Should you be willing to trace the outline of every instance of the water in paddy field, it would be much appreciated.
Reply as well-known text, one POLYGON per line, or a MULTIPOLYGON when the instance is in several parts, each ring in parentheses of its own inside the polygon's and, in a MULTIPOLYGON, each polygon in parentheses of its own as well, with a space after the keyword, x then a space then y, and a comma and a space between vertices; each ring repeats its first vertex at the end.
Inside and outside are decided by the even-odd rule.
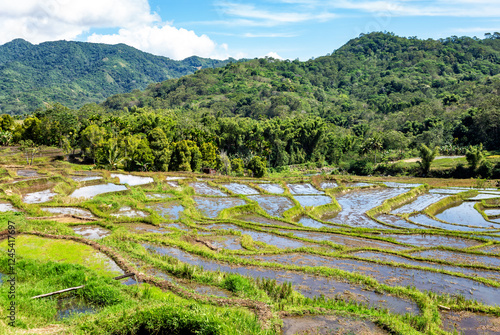
POLYGON ((6 212, 10 211, 14 212, 18 212, 19 210, 16 208, 10 203, 0 203, 0 212, 6 212))
POLYGON ((440 214, 436 214, 436 218, 446 222, 470 226, 481 227, 481 228, 496 227, 500 230, 500 224, 493 223, 485 220, 483 216, 474 208, 475 202, 464 202, 459 205, 449 208, 445 210, 440 214))
POLYGON ((288 238, 280 236, 265 232, 255 231, 248 229, 241 228, 235 225, 219 224, 213 224, 205 227, 211 229, 220 229, 229 230, 240 231, 242 235, 247 235, 251 236, 254 241, 263 242, 281 249, 288 248, 293 249, 308 246, 313 246, 312 244, 298 240, 288 238))
POLYGON ((280 194, 284 193, 284 189, 278 184, 259 184, 259 187, 270 193, 279 194, 280 194))
POLYGON ((368 335, 384 335, 388 333, 380 328, 372 321, 349 316, 323 315, 312 315, 307 316, 296 316, 284 317, 283 320, 282 335, 308 334, 345 334, 368 335), (336 333, 332 332, 337 331, 336 333))
POLYGON ((175 220, 179 219, 180 215, 180 213, 184 210, 183 206, 176 202, 170 202, 166 203, 158 203, 146 206, 147 208, 152 209, 158 213, 159 215, 165 219, 170 220, 175 220))
POLYGON ((119 209, 118 212, 110 214, 110 216, 116 217, 120 217, 139 218, 143 218, 149 216, 149 213, 143 212, 144 211, 135 210, 128 206, 124 206, 119 209))
POLYGON ((278 217, 282 216, 283 212, 295 206, 292 201, 286 197, 280 196, 258 195, 253 196, 248 196, 249 199, 257 201, 260 207, 262 207, 269 215, 273 216, 278 217))
POLYGON ((88 239, 94 240, 98 240, 110 235, 111 231, 107 229, 103 228, 99 226, 90 226, 84 225, 86 226, 75 226, 71 227, 75 233, 84 237, 88 239))
POLYGON ((365 212, 382 204, 386 200, 406 192, 410 189, 402 188, 385 188, 383 189, 371 189, 351 191, 336 197, 336 198, 342 209, 338 214, 332 218, 326 220, 334 223, 352 226, 352 227, 375 228, 387 228, 366 216, 365 212))
POLYGON ((295 195, 294 197, 300 204, 303 207, 311 206, 314 207, 325 205, 332 202, 332 200, 329 196, 323 195, 305 195, 301 196, 295 195))
POLYGON ((242 184, 234 183, 230 183, 232 184, 225 184, 221 185, 223 186, 232 192, 236 194, 248 195, 259 194, 259 192, 249 186, 242 184))
POLYGON ((448 196, 448 195, 432 193, 427 193, 417 197, 417 198, 409 203, 402 206, 393 210, 392 213, 397 214, 407 213, 411 213, 417 211, 422 211, 427 207, 440 200, 448 196))
MULTIPOLYGON (((300 266, 309 266, 313 267, 322 266, 343 270, 349 272, 362 274, 374 278, 381 283, 391 286, 401 286, 405 287, 411 285, 422 291, 432 291, 439 294, 447 293, 451 296, 459 294, 470 300, 475 299, 483 302, 488 305, 497 305, 500 300, 500 288, 488 286, 470 279, 462 278, 446 274, 439 273, 418 269, 410 269, 399 267, 343 258, 337 258, 304 254, 282 254, 278 255, 242 256, 245 258, 267 262, 300 266)), ((496 272, 492 272, 491 276, 497 279, 500 273, 496 272)))
POLYGON ((227 194, 220 190, 216 188, 210 186, 206 183, 200 182, 196 182, 194 183, 189 183, 189 186, 193 187, 195 191, 195 193, 201 195, 222 196, 228 196, 227 194))
POLYGON ((119 183, 122 184, 127 184, 130 186, 135 186, 147 184, 151 183, 155 180, 154 179, 150 177, 144 177, 127 174, 128 175, 122 174, 111 174, 110 176, 113 178, 117 177, 118 179, 119 177, 119 183))
POLYGON ((316 189, 310 184, 288 184, 287 186, 289 187, 290 191, 291 194, 296 195, 324 194, 325 193, 316 189))
POLYGON ((54 214, 67 214, 72 215, 89 218, 93 218, 94 216, 90 211, 85 209, 74 207, 42 207, 41 209, 44 211, 54 214))
POLYGON ((38 177, 41 175, 35 170, 31 170, 28 169, 24 170, 18 170, 16 171, 17 175, 21 176, 22 177, 38 177))
POLYGON ((197 209, 199 209, 202 214, 210 218, 214 218, 224 209, 232 208, 232 207, 244 205, 245 201, 241 199, 237 198, 212 198, 194 197, 196 204, 197 209))
POLYGON ((386 294, 380 294, 372 291, 366 290, 361 286, 329 278, 320 277, 296 272, 241 265, 232 266, 190 254, 179 249, 171 247, 162 247, 150 244, 143 244, 146 249, 162 255, 168 255, 188 264, 202 266, 204 270, 211 271, 219 271, 231 273, 236 273, 256 278, 258 277, 263 278, 274 279, 280 284, 287 282, 291 282, 296 290, 300 292, 305 296, 310 298, 322 295, 332 298, 336 297, 340 297, 350 301, 356 301, 374 307, 387 308, 393 312, 399 314, 413 313, 414 314, 419 313, 418 307, 414 302, 399 298, 386 294))
POLYGON ((50 201, 53 197, 57 195, 57 193, 51 191, 51 189, 47 189, 47 190, 30 193, 26 194, 23 198, 23 202, 29 204, 33 204, 42 203, 50 201))
POLYGON ((122 191, 127 190, 127 187, 123 185, 118 185, 112 183, 102 184, 82 187, 75 190, 69 197, 78 198, 91 199, 97 195, 106 193, 122 191))

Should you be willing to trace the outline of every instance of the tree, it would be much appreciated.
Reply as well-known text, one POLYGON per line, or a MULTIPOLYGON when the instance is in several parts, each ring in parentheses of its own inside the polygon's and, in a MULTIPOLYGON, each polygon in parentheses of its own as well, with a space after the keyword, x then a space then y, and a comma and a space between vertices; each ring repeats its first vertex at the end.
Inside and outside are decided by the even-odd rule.
POLYGON ((40 150, 40 146, 35 143, 31 140, 22 140, 19 142, 20 146, 20 151, 25 153, 27 162, 28 165, 32 165, 34 157, 39 151, 40 150))
POLYGON ((255 156, 248 162, 247 166, 247 170, 248 169, 252 172, 254 177, 260 178, 266 175, 267 173, 267 169, 265 161, 260 157, 259 156, 255 156))
POLYGON ((83 130, 81 134, 81 148, 85 156, 91 158, 95 165, 96 159, 96 154, 98 147, 104 144, 105 137, 107 133, 105 129, 94 124, 92 124, 83 130))
POLYGON ((470 170, 474 173, 483 161, 485 156, 485 150, 484 152, 482 143, 477 146, 471 146, 467 149, 465 154, 467 162, 468 162, 470 170))
POLYGON ((423 175, 427 175, 429 173, 431 164, 432 162, 438 154, 439 150, 437 146, 432 149, 431 149, 424 144, 420 144, 422 145, 419 148, 419 155, 421 159, 422 160, 418 162, 422 170, 423 175))
POLYGON ((235 158, 231 160, 231 167, 232 171, 236 173, 238 176, 242 176, 244 172, 244 163, 242 159, 240 158, 235 158))
POLYGON ((230 174, 232 169, 232 165, 230 160, 226 152, 225 151, 221 151, 221 152, 217 158, 216 167, 218 171, 226 175, 230 174))
POLYGON ((9 131, 0 130, 0 144, 5 146, 9 145, 13 138, 13 134, 9 131))
POLYGON ((361 153, 366 154, 370 152, 375 152, 374 164, 376 164, 377 160, 377 152, 382 150, 383 146, 382 138, 377 133, 376 135, 367 139, 363 144, 361 148, 361 153))
POLYGON ((152 130, 148 135, 150 143, 150 147, 152 151, 155 158, 153 166, 155 171, 168 171, 168 167, 171 153, 169 149, 169 143, 167 137, 165 133, 162 129, 157 127, 152 130))
POLYGON ((204 167, 215 168, 216 164, 217 154, 218 149, 217 148, 213 143, 209 142, 206 142, 201 145, 200 149, 202 157, 202 166, 204 167))

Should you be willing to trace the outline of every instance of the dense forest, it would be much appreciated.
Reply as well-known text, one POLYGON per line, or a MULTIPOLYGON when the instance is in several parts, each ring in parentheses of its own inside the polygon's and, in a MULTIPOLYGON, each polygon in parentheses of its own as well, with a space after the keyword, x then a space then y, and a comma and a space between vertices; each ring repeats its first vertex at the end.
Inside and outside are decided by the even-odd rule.
POLYGON ((181 61, 177 61, 143 52, 124 44, 114 45, 66 41, 47 42, 34 45, 20 38, 0 46, 0 107, 2 111, 11 114, 24 114, 57 102, 72 108, 78 108, 86 103, 99 102, 114 94, 129 92, 135 89, 145 89, 148 84, 191 74, 202 68, 223 66, 233 59, 222 61, 202 58, 194 56, 181 61))
MULTIPOLYGON (((191 75, 152 84, 143 90, 111 96, 100 104, 88 104, 75 111, 58 104, 36 112, 21 124, 15 124, 5 115, 2 125, 4 132, 11 134, 11 141, 31 141, 36 144, 59 145, 70 151, 80 147, 86 159, 111 168, 121 167, 131 170, 199 170, 202 166, 241 171, 243 166, 263 165, 275 169, 294 164, 312 163, 319 167, 327 164, 358 173, 404 173, 398 167, 387 163, 423 146, 440 148, 442 154, 465 153, 466 147, 482 145, 489 150, 499 149, 500 121, 500 33, 489 34, 483 39, 464 37, 452 37, 440 40, 420 40, 416 38, 402 38, 390 33, 372 33, 360 36, 329 55, 304 62, 266 58, 228 64, 224 67, 202 69, 191 75)), ((483 178, 494 173, 494 167, 483 167, 483 178)))

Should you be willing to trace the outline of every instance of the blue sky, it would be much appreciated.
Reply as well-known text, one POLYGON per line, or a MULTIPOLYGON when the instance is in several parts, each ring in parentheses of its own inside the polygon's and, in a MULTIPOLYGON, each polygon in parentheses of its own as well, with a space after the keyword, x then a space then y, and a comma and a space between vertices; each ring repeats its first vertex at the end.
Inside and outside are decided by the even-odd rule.
POLYGON ((486 32, 500 31, 500 1, 496 0, 322 0, 270 0, 266 1, 214 0, 203 1, 197 0, 19 0, 15 2, 5 1, 0 6, 0 44, 5 43, 15 38, 23 38, 33 43, 64 39, 115 44, 125 43, 145 51, 179 60, 192 55, 223 59, 228 57, 247 58, 270 56, 282 58, 305 60, 330 53, 361 33, 376 31, 389 31, 401 36, 416 36, 420 38, 442 38, 450 36, 476 36, 482 39, 486 32))

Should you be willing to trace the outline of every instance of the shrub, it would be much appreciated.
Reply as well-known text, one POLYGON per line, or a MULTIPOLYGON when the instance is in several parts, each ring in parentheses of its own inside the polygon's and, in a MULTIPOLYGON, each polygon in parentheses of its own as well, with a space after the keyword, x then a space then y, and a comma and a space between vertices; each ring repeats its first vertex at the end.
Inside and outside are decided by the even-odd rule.
POLYGON ((358 160, 360 161, 355 161, 350 163, 348 170, 349 173, 357 175, 364 175, 364 176, 373 174, 374 170, 374 168, 373 163, 367 160, 358 160))
POLYGON ((477 169, 477 175, 481 177, 482 178, 491 178, 492 174, 493 176, 494 164, 489 161, 485 160, 477 169))

